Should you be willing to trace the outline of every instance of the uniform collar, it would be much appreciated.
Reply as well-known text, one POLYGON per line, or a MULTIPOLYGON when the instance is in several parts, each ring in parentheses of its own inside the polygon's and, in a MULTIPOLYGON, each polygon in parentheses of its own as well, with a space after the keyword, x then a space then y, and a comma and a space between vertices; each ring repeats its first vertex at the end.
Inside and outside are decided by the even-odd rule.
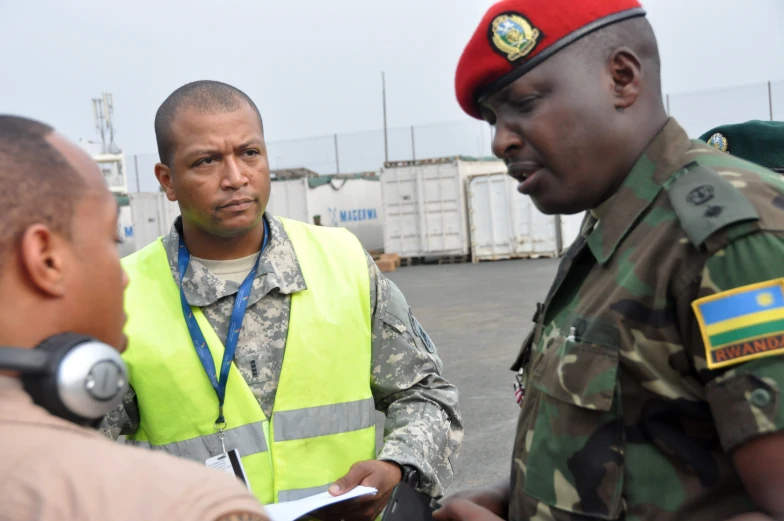
POLYGON ((588 237, 587 242, 589 248, 599 264, 603 265, 609 261, 628 232, 637 225, 640 217, 656 198, 670 176, 682 166, 683 157, 692 144, 685 130, 671 117, 635 164, 617 192, 598 207, 591 212, 599 221, 588 237))
MULTIPOLYGON (((0 375, 0 392, 6 391, 13 392, 23 392, 23 386, 21 380, 18 378, 4 375, 0 375)), ((32 402, 33 401, 28 398, 28 401, 32 402)))
POLYGON ((105 439, 96 430, 86 427, 82 427, 53 415, 43 408, 35 404, 33 400, 25 390, 21 380, 14 377, 0 375, 0 423, 8 423, 32 425, 69 431, 101 439, 105 439))
MULTIPOLYGON (((290 294, 305 290, 307 286, 293 245, 280 220, 265 212, 264 217, 269 225, 270 235, 267 246, 261 257, 248 304, 252 305, 271 291, 276 290, 284 294, 290 294)), ((188 303, 193 306, 203 307, 211 305, 222 298, 236 293, 240 285, 232 281, 225 281, 214 274, 196 259, 192 258, 183 280, 183 289, 188 303)), ((174 281, 179 283, 178 264, 178 251, 181 229, 181 217, 178 217, 173 225, 169 234, 162 239, 174 281)))

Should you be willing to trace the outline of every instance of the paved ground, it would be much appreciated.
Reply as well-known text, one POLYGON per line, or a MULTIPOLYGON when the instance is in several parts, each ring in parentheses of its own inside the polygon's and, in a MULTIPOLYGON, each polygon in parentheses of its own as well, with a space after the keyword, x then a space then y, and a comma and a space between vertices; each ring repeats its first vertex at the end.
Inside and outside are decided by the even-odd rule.
POLYGON ((388 275, 405 294, 418 319, 434 341, 444 362, 444 375, 460 389, 461 406, 466 432, 456 478, 446 494, 508 478, 512 443, 519 409, 514 400, 512 384, 514 375, 509 369, 518 352, 521 342, 530 329, 536 302, 544 299, 557 267, 557 259, 486 262, 478 264, 428 265, 401 268, 388 275))

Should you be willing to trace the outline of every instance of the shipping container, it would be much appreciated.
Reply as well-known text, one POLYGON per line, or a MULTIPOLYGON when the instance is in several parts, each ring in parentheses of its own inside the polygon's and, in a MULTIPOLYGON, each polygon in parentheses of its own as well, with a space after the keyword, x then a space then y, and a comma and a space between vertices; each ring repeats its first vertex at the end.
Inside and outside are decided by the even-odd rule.
POLYGON ((353 233, 367 251, 380 251, 383 247, 383 225, 381 217, 381 190, 377 174, 373 173, 364 174, 348 174, 273 180, 267 210, 274 215, 313 224, 335 227, 344 227, 353 233))
POLYGON ((180 215, 178 203, 169 201, 164 192, 142 192, 129 194, 131 227, 130 232, 124 232, 125 240, 134 244, 131 253, 139 250, 153 242, 158 238, 169 233, 176 217, 180 215), (133 239, 128 238, 129 234, 133 239))
POLYGON ((118 228, 117 233, 121 241, 118 246, 118 250, 121 257, 124 257, 136 251, 135 246, 135 242, 133 234, 133 222, 131 209, 128 195, 124 194, 115 194, 118 206, 118 228))
POLYGON ((389 162, 385 164, 380 174, 383 205, 384 235, 384 250, 388 253, 396 253, 404 258, 467 256, 470 250, 470 238, 465 191, 465 180, 470 176, 492 173, 505 173, 507 169, 502 161, 488 158, 446 157, 424 160, 389 162))
POLYGON ((586 212, 578 212, 580 213, 569 215, 559 215, 563 239, 561 244, 563 245, 561 253, 564 253, 578 237, 583 222, 586 216, 586 212))
POLYGON ((517 181, 504 173, 470 176, 466 181, 466 189, 470 224, 472 261, 493 260, 519 258, 557 257, 576 239, 584 213, 572 215, 547 215, 539 211, 530 198, 517 192, 517 181))

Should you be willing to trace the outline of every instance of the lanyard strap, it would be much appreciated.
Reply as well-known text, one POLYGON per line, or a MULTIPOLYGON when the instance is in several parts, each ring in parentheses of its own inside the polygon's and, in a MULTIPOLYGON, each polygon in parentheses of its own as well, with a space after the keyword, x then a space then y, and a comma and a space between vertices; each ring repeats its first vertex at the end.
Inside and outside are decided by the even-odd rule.
POLYGON ((222 430, 226 423, 223 413, 223 408, 230 366, 233 361, 239 335, 244 317, 248 304, 248 300, 257 271, 259 261, 268 242, 269 228, 265 218, 263 219, 264 233, 262 248, 252 268, 241 285, 236 295, 223 355, 220 374, 216 374, 215 367, 211 353, 201 330, 186 299, 182 283, 186 271, 190 261, 190 253, 180 237, 178 256, 179 286, 183 314, 195 348, 201 362, 217 395, 219 403, 219 415, 215 423, 222 430))

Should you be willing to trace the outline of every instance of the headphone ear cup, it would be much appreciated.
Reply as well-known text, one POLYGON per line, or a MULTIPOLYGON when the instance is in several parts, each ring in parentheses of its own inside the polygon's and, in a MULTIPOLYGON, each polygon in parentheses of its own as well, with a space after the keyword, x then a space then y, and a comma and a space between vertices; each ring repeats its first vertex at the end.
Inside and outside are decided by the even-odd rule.
POLYGON ((120 403, 128 388, 127 369, 117 350, 88 336, 71 333, 62 333, 46 339, 36 348, 45 351, 49 354, 46 373, 38 375, 23 375, 23 387, 38 405, 48 410, 51 414, 81 425, 97 425, 110 410, 120 403))

